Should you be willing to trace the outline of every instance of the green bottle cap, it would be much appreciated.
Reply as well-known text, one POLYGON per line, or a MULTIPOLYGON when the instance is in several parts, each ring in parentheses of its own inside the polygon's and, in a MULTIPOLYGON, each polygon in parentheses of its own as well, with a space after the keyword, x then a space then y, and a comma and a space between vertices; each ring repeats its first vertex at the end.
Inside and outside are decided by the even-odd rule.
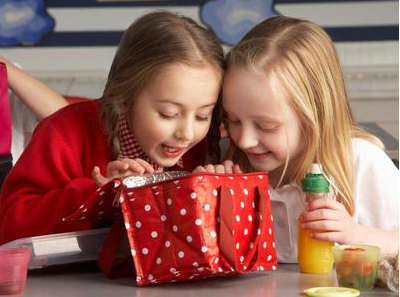
POLYGON ((312 164, 310 171, 312 172, 307 173, 305 177, 302 182, 303 190, 304 192, 313 193, 328 193, 329 191, 329 182, 324 176, 322 172, 321 167, 319 164, 312 164))

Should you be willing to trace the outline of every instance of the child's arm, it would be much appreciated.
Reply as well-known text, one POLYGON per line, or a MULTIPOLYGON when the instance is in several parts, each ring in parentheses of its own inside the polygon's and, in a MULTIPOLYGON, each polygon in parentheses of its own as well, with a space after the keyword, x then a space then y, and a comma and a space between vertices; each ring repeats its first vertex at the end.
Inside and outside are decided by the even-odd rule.
POLYGON ((14 64, 3 57, 0 56, 0 62, 7 64, 8 84, 13 91, 35 114, 39 120, 44 118, 61 108, 69 104, 64 98, 38 79, 34 78, 24 71, 15 66, 14 64))
POLYGON ((379 246, 382 254, 398 252, 399 230, 384 230, 377 228, 364 226, 357 223, 350 215, 342 204, 329 198, 318 199, 308 204, 307 212, 304 212, 299 219, 302 223, 303 228, 318 231, 323 230, 328 232, 317 232, 313 233, 313 238, 321 240, 332 241, 341 244, 362 244, 379 246))

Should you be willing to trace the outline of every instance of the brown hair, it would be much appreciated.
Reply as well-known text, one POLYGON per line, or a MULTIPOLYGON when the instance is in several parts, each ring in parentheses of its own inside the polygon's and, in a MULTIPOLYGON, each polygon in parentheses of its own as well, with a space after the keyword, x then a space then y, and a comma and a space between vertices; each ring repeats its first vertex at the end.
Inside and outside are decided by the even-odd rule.
MULTIPOLYGON (((118 124, 121 116, 132 107, 135 98, 157 72, 165 65, 175 63, 181 63, 191 67, 201 67, 212 66, 221 72, 221 81, 224 67, 223 51, 216 38, 207 30, 189 18, 169 12, 153 12, 145 15, 138 19, 125 31, 113 60, 101 101, 101 109, 113 156, 115 159, 119 154, 118 124)), ((220 121, 219 112, 220 98, 214 110, 210 129, 207 135, 209 153, 219 155, 218 143, 219 139, 219 129, 220 121)))
MULTIPOLYGON (((383 147, 382 142, 374 136, 364 131, 356 125, 351 112, 339 60, 332 41, 323 29, 311 22, 284 16, 278 16, 264 21, 252 29, 233 49, 228 55, 227 60, 228 72, 231 67, 244 67, 262 72, 271 84, 275 96, 282 102, 286 102, 298 116, 302 127, 305 145, 305 149, 301 152, 300 161, 295 167, 288 178, 295 181, 299 184, 312 163, 316 162, 322 165, 325 173, 334 183, 337 193, 338 201, 344 204, 350 213, 354 212, 353 185, 353 163, 351 139, 357 137, 366 139, 383 147)), ((238 148, 233 148, 230 155, 234 162, 251 171, 251 166, 245 154, 238 148)), ((290 161, 287 157, 285 169, 290 161)), ((285 173, 284 169, 281 180, 285 173)))

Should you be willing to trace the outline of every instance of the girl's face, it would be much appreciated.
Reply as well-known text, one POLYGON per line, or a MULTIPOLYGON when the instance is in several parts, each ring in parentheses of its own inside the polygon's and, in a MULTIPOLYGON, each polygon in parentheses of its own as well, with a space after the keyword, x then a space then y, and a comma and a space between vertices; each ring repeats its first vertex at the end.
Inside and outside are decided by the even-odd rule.
POLYGON ((210 126, 212 113, 220 91, 220 73, 211 66, 200 68, 194 68, 180 64, 171 64, 162 68, 135 99, 130 118, 130 127, 136 139, 144 152, 158 164, 165 167, 174 166, 182 156, 186 152, 205 137, 210 126))
MULTIPOLYGON (((287 153, 289 157, 292 162, 302 149, 304 145, 302 138, 301 127, 298 118, 292 109, 284 102, 280 102, 274 95, 265 75, 263 73, 238 67, 234 67, 227 72, 224 78, 223 91, 223 106, 228 118, 229 128, 229 133, 232 139, 239 148, 245 152, 253 168, 258 171, 269 171, 271 175, 280 173, 286 161, 287 153)), ((287 171, 290 172, 290 163, 287 171)))

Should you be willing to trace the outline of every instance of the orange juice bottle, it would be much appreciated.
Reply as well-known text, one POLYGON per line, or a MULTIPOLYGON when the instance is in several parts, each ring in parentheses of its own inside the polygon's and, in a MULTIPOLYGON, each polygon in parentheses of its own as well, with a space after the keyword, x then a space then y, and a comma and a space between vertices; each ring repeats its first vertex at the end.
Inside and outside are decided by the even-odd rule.
MULTIPOLYGON (((335 244, 332 242, 317 240, 310 237, 311 230, 304 230, 301 226, 301 222, 299 223, 298 254, 298 259, 300 271, 304 273, 328 273, 332 271, 334 260, 331 250, 331 247, 335 244)), ((310 202, 316 199, 326 197, 329 191, 329 182, 323 175, 320 164, 312 163, 309 174, 308 172, 302 182, 304 192, 306 195, 306 201, 310 202)))

